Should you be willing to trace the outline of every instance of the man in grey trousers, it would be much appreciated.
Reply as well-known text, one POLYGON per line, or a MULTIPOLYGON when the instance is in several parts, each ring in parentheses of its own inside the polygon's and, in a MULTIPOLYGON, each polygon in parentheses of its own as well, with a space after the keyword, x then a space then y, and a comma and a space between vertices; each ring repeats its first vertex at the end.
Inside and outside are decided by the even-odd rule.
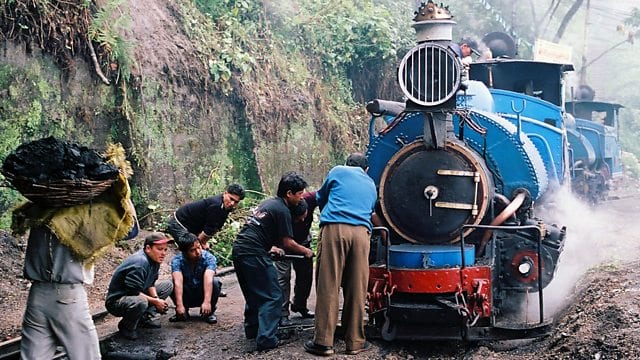
POLYGON ((59 343, 64 347, 69 359, 88 360, 101 358, 97 333, 89 309, 84 283, 90 284, 93 279, 93 266, 87 266, 81 261, 76 260, 67 246, 62 245, 56 236, 45 225, 30 229, 24 265, 24 277, 32 281, 22 325, 21 359, 52 359, 59 343))
POLYGON ((168 239, 164 233, 155 232, 145 237, 144 248, 131 255, 115 270, 110 283, 105 304, 108 311, 113 315, 123 317, 118 324, 119 333, 124 337, 131 340, 137 339, 138 335, 136 331, 138 327, 159 328, 160 324, 157 313, 165 313, 168 309, 168 304, 165 299, 173 292, 173 284, 171 280, 157 281, 159 268, 166 256, 168 239))

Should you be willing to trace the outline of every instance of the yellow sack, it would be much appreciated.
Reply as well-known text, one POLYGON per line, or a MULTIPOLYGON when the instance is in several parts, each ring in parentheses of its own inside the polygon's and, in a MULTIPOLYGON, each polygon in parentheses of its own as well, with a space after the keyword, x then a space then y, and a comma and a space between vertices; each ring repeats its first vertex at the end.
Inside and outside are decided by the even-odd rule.
POLYGON ((124 175, 120 174, 118 180, 107 190, 89 203, 59 209, 51 218, 47 224, 52 231, 59 239, 61 243, 69 247, 79 259, 93 261, 118 240, 124 238, 133 226, 135 220, 133 207, 130 200, 130 191, 128 183, 124 175))

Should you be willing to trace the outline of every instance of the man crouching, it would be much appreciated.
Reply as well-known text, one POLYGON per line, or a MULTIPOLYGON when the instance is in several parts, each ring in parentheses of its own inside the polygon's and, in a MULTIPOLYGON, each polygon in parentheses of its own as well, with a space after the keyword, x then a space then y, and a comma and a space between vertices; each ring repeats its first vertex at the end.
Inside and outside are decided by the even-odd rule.
POLYGON ((219 279, 214 277, 217 266, 216 257, 208 251, 203 251, 200 242, 195 239, 191 241, 178 241, 178 247, 181 252, 174 257, 171 262, 173 285, 174 290, 171 297, 176 306, 176 314, 168 320, 172 322, 183 321, 189 319, 189 307, 200 307, 200 315, 208 324, 214 324, 218 321, 215 312, 221 288, 221 283, 219 279))
POLYGON ((118 325, 119 332, 124 337, 131 340, 137 339, 137 327, 160 328, 159 316, 157 313, 165 313, 168 309, 168 303, 164 300, 172 293, 173 286, 171 280, 164 280, 157 282, 160 264, 164 261, 167 251, 167 244, 170 240, 162 233, 156 232, 145 237, 144 248, 129 256, 114 272, 108 290, 105 306, 112 315, 122 317, 118 325))

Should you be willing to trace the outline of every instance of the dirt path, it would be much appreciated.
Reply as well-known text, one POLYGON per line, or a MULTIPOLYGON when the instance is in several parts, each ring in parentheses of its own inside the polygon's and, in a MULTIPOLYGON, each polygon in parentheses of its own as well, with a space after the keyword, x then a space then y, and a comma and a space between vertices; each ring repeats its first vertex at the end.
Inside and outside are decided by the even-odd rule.
MULTIPOLYGON (((354 357, 343 355, 344 341, 336 340, 337 358, 374 359, 484 359, 637 359, 640 353, 640 303, 637 299, 640 294, 640 262, 636 259, 640 249, 639 225, 622 221, 631 215, 640 213, 639 197, 627 195, 611 201, 601 209, 595 210, 570 204, 569 208, 573 215, 563 214, 574 234, 569 239, 561 261, 562 269, 557 275, 558 282, 547 289, 550 299, 548 311, 558 311, 554 332, 549 336, 539 340, 475 343, 471 344, 456 341, 423 343, 409 342, 388 343, 381 340, 374 340, 372 350, 354 357)), ((166 315, 161 331, 145 330, 144 340, 133 343, 116 338, 110 345, 117 351, 139 349, 138 353, 169 355, 174 359, 301 359, 314 358, 303 350, 303 342, 312 337, 312 329, 294 332, 285 345, 268 352, 254 352, 254 342, 244 339, 242 328, 243 299, 235 278, 232 274, 223 278, 225 288, 230 296, 221 299, 218 312, 219 324, 211 325, 195 320, 188 323, 170 324, 166 315)), ((313 293, 309 304, 312 309, 316 299, 313 293)))
MULTIPOLYGON (((355 356, 343 356, 344 341, 336 340, 337 358, 372 359, 576 359, 637 359, 640 355, 640 273, 640 222, 634 219, 640 212, 640 196, 636 193, 625 193, 598 210, 583 208, 570 203, 567 212, 560 215, 566 222, 570 234, 562 257, 559 272, 551 286, 547 288, 549 311, 558 311, 555 328, 551 336, 533 341, 492 342, 471 344, 453 341, 447 342, 398 342, 390 343, 374 339, 372 350, 355 356)), ((217 311, 219 322, 213 326, 198 320, 197 309, 192 309, 192 321, 184 323, 171 323, 167 320, 173 313, 172 309, 162 320, 162 330, 141 329, 141 338, 135 342, 115 336, 105 341, 106 359, 292 359, 305 359, 313 357, 303 351, 302 344, 313 335, 310 329, 293 332, 285 345, 268 352, 254 352, 255 342, 244 339, 242 325, 244 302, 234 274, 230 273, 222 278, 228 297, 221 298, 217 311)), ((3 319, 0 329, 1 338, 18 334, 29 284, 22 277, 24 246, 17 240, 0 232, 0 309, 3 319)), ((91 308, 96 311, 102 308, 107 285, 113 269, 140 244, 130 243, 131 249, 114 249, 111 254, 97 262, 95 283, 89 289, 91 308)), ((96 323, 102 336, 116 331, 117 319, 110 316, 96 323)), ((162 265, 162 278, 170 278, 168 261, 162 265)), ((312 293, 309 305, 314 308, 316 296, 312 293)), ((291 320, 303 321, 295 314, 291 320)))

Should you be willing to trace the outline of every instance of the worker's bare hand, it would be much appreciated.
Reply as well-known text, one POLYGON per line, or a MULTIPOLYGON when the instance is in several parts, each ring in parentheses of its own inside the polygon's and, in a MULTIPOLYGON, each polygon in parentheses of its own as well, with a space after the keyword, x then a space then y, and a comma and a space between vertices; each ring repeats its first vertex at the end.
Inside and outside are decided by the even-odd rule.
POLYGON ((272 247, 269 251, 269 254, 271 254, 277 257, 281 257, 285 255, 285 251, 279 247, 273 246, 272 247))
POLYGON ((304 254, 303 255, 307 258, 313 258, 315 255, 312 250, 307 248, 304 254))
POLYGON ((160 313, 163 314, 167 312, 169 308, 169 304, 164 300, 160 299, 156 299, 156 301, 154 305, 159 314, 160 313))
POLYGON ((203 302, 200 308, 200 314, 203 316, 209 316, 212 312, 212 310, 210 302, 205 302, 207 301, 203 302))

